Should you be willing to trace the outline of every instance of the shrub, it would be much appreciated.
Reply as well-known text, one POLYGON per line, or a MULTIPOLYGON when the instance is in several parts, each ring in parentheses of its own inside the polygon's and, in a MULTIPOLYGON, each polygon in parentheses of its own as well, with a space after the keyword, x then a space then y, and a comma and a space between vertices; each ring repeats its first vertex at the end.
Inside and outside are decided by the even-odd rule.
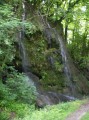
POLYGON ((21 101, 23 102, 32 104, 35 100, 37 92, 36 93, 36 89, 34 85, 30 79, 25 75, 21 73, 19 73, 12 67, 10 68, 9 69, 9 73, 7 73, 6 83, 4 85, 1 81, 0 84, 0 100, 9 101, 18 100, 16 101, 21 101))
POLYGON ((7 86, 2 83, 0 83, 0 100, 4 100, 4 102, 8 100, 14 99, 14 95, 10 92, 10 90, 7 86))
POLYGON ((8 120, 9 118, 9 113, 7 111, 3 111, 1 112, 0 113, 0 120, 8 120))
POLYGON ((10 93, 12 93, 15 99, 20 101, 24 101, 23 102, 32 104, 34 101, 36 97, 36 93, 37 95, 36 90, 36 89, 34 85, 35 84, 32 84, 28 77, 26 75, 19 73, 14 73, 13 75, 12 73, 8 80, 7 85, 10 90, 10 93))

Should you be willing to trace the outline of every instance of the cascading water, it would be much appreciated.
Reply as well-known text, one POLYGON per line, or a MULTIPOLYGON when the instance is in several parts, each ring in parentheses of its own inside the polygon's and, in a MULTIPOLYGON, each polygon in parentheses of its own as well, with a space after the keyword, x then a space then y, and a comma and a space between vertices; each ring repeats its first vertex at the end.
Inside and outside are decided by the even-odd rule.
MULTIPOLYGON (((26 74, 27 70, 28 63, 26 54, 24 44, 23 45, 24 39, 24 34, 25 28, 23 24, 20 32, 19 35, 19 45, 20 53, 22 61, 22 67, 24 72, 25 72, 26 74)), ((22 4, 22 11, 23 9, 22 18, 22 25, 24 22, 26 17, 25 14, 25 6, 24 2, 26 1, 23 1, 22 4)))
POLYGON ((18 39, 19 46, 20 54, 22 61, 22 66, 23 70, 27 77, 26 79, 28 79, 31 85, 34 85, 34 83, 28 74, 29 70, 29 65, 27 56, 24 44, 24 40, 25 36, 24 35, 25 29, 24 24, 26 17, 26 13, 25 4, 25 0, 23 0, 22 3, 22 12, 23 10, 22 15, 22 24, 23 24, 20 32, 19 33, 19 41, 18 39))
POLYGON ((71 69, 69 63, 68 56, 66 51, 67 51, 64 45, 64 43, 62 37, 58 34, 56 30, 54 28, 55 37, 56 41, 59 41, 60 47, 62 58, 62 59, 64 66, 64 71, 67 77, 68 82, 67 80, 68 83, 66 84, 68 84, 72 95, 75 96, 75 88, 72 82, 74 82, 72 80, 72 76, 71 69))
POLYGON ((65 51, 67 51, 64 44, 62 37, 60 36, 58 31, 54 28, 53 29, 47 21, 45 21, 45 20, 43 16, 42 16, 40 12, 38 12, 38 16, 40 16, 40 20, 43 25, 44 32, 47 39, 48 39, 48 44, 50 42, 54 35, 54 37, 57 43, 59 43, 60 48, 61 52, 62 59, 64 66, 64 70, 65 74, 67 77, 67 84, 70 90, 71 95, 75 96, 76 92, 75 94, 75 87, 72 82, 74 82, 72 80, 72 76, 71 69, 69 63, 70 62, 68 58, 67 52, 65 51))

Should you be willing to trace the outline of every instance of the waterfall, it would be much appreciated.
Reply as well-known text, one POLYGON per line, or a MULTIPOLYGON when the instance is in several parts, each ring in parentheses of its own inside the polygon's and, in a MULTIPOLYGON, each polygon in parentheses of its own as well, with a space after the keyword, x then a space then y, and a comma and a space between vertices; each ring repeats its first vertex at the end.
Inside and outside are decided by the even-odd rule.
POLYGON ((50 41, 50 39, 54 38, 56 40, 57 44, 59 44, 60 49, 61 51, 62 61, 64 65, 64 72, 67 78, 67 85, 70 91, 70 94, 74 96, 76 96, 75 93, 76 95, 75 90, 75 86, 72 79, 72 71, 70 65, 71 64, 68 57, 69 57, 68 54, 67 50, 65 46, 65 44, 62 37, 61 36, 58 29, 57 31, 56 29, 51 27, 49 23, 50 22, 47 22, 41 14, 42 13, 38 12, 38 16, 40 16, 39 20, 40 18, 40 22, 43 26, 43 32, 46 34, 44 34, 48 40, 48 44, 50 41))
POLYGON ((67 51, 65 47, 65 44, 62 37, 58 34, 58 33, 54 28, 55 38, 57 42, 58 40, 61 52, 62 59, 64 66, 64 72, 67 77, 67 80, 69 81, 67 81, 72 95, 75 96, 75 87, 72 82, 73 82, 72 79, 72 74, 69 62, 70 62, 68 56, 69 58, 67 51))
MULTIPOLYGON (((51 92, 47 93, 49 92, 44 92, 43 88, 42 90, 39 83, 39 78, 38 81, 36 77, 36 80, 34 76, 30 71, 29 73, 29 66, 28 57, 26 53, 25 44, 24 46, 25 34, 25 28, 24 23, 22 26, 21 32, 20 30, 19 35, 19 41, 18 39, 19 43, 19 46, 20 54, 22 61, 22 67, 24 72, 28 78, 27 78, 30 84, 35 86, 37 91, 37 99, 36 101, 38 106, 41 106, 39 107, 46 105, 50 105, 59 103, 59 101, 65 101, 60 99, 63 97, 67 98, 68 102, 71 98, 70 97, 68 98, 65 96, 52 93, 54 92, 51 92)), ((26 11, 25 0, 23 0, 22 3, 22 16, 21 20, 22 18, 22 23, 23 23, 25 22, 26 18, 26 11)), ((47 35, 48 39, 49 37, 49 43, 51 39, 50 39, 52 36, 52 31, 49 31, 52 29, 49 23, 46 22, 46 24, 43 17, 42 20, 44 23, 43 23, 46 28, 48 28, 49 32, 47 35)), ((52 64, 53 64, 53 60, 54 59, 50 58, 52 64)))
POLYGON ((23 0, 22 5, 22 12, 23 10, 22 15, 22 19, 21 17, 22 21, 22 25, 23 23, 21 30, 19 34, 19 47, 22 61, 22 67, 24 72, 27 73, 28 67, 28 62, 25 48, 24 43, 24 30, 25 32, 24 22, 26 18, 25 11, 26 13, 25 8, 25 1, 23 0))
POLYGON ((19 46, 20 54, 22 61, 22 68, 24 72, 28 78, 25 79, 29 79, 28 80, 32 86, 33 84, 34 86, 34 83, 30 76, 29 74, 28 76, 29 68, 29 64, 28 59, 25 48, 24 44, 24 40, 25 36, 24 37, 25 28, 24 23, 26 19, 26 11, 25 0, 23 0, 22 3, 22 19, 21 17, 22 21, 22 25, 23 24, 21 29, 19 33, 19 41, 18 39, 19 46))

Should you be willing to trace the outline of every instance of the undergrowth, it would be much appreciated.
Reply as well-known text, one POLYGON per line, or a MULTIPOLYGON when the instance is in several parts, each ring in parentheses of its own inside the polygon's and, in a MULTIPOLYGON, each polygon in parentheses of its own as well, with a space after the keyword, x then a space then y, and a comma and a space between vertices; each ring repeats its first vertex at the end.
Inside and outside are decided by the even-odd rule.
POLYGON ((87 112, 82 118, 81 120, 89 120, 89 112, 87 112))
MULTIPOLYGON (((1 100, 0 103, 0 120, 65 120, 68 115, 69 115, 80 107, 80 105, 84 104, 87 101, 85 100, 78 100, 70 102, 62 103, 58 103, 60 104, 50 106, 46 106, 42 109, 38 109, 34 107, 36 106, 33 104, 32 105, 30 104, 24 103, 20 101, 9 101, 1 100)), ((89 120, 87 119, 82 119, 85 120, 89 120)))

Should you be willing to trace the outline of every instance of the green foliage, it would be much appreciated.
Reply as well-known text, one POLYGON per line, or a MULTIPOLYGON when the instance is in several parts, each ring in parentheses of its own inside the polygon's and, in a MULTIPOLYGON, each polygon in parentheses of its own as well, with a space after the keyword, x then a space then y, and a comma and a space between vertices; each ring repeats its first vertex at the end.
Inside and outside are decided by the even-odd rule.
POLYGON ((9 112, 7 111, 1 111, 0 114, 0 120, 8 120, 9 118, 9 112))
POLYGON ((35 110, 35 106, 34 105, 24 104, 20 102, 9 102, 5 103, 0 101, 0 119, 3 120, 10 120, 8 119, 15 120, 45 120, 45 117, 48 120, 65 120, 65 118, 80 107, 80 105, 84 104, 88 101, 84 100, 82 101, 78 101, 63 103, 59 103, 61 104, 51 106, 47 106, 43 109, 37 110, 35 110))
POLYGON ((73 37, 71 41, 72 42, 68 44, 68 47, 71 55, 75 62, 75 63, 79 65, 79 67, 83 69, 84 68, 89 68, 87 67, 89 64, 89 47, 88 36, 87 38, 88 34, 87 32, 88 28, 87 29, 85 25, 84 31, 81 32, 81 28, 78 27, 77 29, 74 29, 73 37))
POLYGON ((20 118, 14 119, 17 120, 46 120, 44 119, 49 120, 65 120, 67 116, 73 112, 80 107, 80 105, 84 103, 86 101, 74 101, 76 102, 72 102, 64 103, 52 106, 48 106, 43 109, 33 111, 30 116, 29 114, 27 115, 22 119, 23 118, 20 118))
POLYGON ((89 120, 89 112, 88 112, 80 119, 83 120, 89 120))
POLYGON ((11 62, 14 56, 14 54, 13 54, 15 50, 12 44, 13 44, 13 37, 14 33, 13 29, 14 27, 13 26, 17 27, 13 24, 16 22, 16 23, 18 22, 14 19, 13 15, 13 12, 11 12, 12 8, 10 5, 6 5, 6 4, 2 6, 0 6, 0 15, 1 13, 0 22, 0 47, 1 45, 0 50, 0 66, 1 66, 0 70, 3 69, 6 63, 11 62), (12 18, 13 16, 13 19, 10 18, 12 18), (8 56, 9 54, 9 58, 8 56))
POLYGON ((25 30, 26 34, 32 34, 36 31, 36 27, 30 22, 28 23, 27 21, 23 23, 22 21, 21 23, 21 20, 17 18, 18 17, 14 14, 13 9, 14 9, 11 5, 5 4, 1 6, 0 7, 0 16, 1 14, 0 21, 0 71, 4 71, 3 70, 6 65, 6 64, 10 64, 14 58, 15 56, 16 49, 15 48, 15 44, 13 43, 18 42, 19 38, 18 39, 19 33, 21 31, 22 27, 25 27, 25 30))
POLYGON ((27 77, 23 74, 19 73, 12 67, 8 68, 11 70, 11 73, 7 74, 7 78, 6 82, 7 80, 6 84, 3 84, 1 81, 0 86, 0 100, 2 100, 4 102, 11 101, 15 100, 22 101, 25 103, 29 103, 30 104, 34 103, 35 99, 36 99, 36 95, 37 95, 36 89, 35 87, 29 79, 28 77, 27 77))
MULTIPOLYGON (((62 120, 69 114, 76 109, 81 103, 78 102, 74 103, 66 103, 64 104, 51 107, 48 107, 42 110, 36 110, 34 113, 34 107, 30 108, 26 105, 21 103, 21 102, 32 104, 34 103, 36 96, 36 89, 29 79, 23 74, 18 73, 15 69, 12 68, 11 72, 6 71, 6 67, 9 68, 6 64, 11 64, 15 56, 16 51, 14 43, 19 41, 18 35, 24 26, 25 30, 25 34, 27 38, 28 36, 29 41, 26 45, 26 50, 28 51, 29 57, 30 62, 31 60, 32 71, 36 73, 40 76, 41 76, 41 80, 40 80, 45 89, 52 89, 60 90, 61 88, 64 84, 63 77, 61 73, 63 72, 63 65, 61 64, 61 60, 59 60, 59 54, 57 55, 53 54, 53 48, 49 50, 47 48, 47 41, 46 43, 43 37, 43 34, 39 34, 35 25, 31 23, 30 18, 29 18, 23 22, 21 22, 22 13, 22 0, 5 0, 4 2, 0 1, 1 5, 0 6, 0 101, 0 119, 5 120, 10 119, 11 116, 14 111, 15 116, 21 120, 30 120, 45 120, 46 117, 49 120, 62 120), (2 79, 1 78, 3 73, 7 73, 7 82, 6 84, 2 84, 2 79), (52 56, 55 60, 54 66, 49 65, 51 64, 47 60, 49 56, 52 56), (15 103, 15 101, 19 101, 20 103, 15 103), (6 2, 8 4, 3 4, 6 2), (25 118, 24 116, 25 113, 25 118)), ((42 15, 47 19, 45 20, 50 20, 50 22, 54 22, 55 20, 55 24, 58 21, 62 23, 65 30, 66 24, 68 27, 67 32, 69 32, 69 35, 66 43, 70 52, 71 55, 75 63, 82 68, 87 68, 88 70, 89 62, 89 26, 88 22, 89 18, 89 4, 88 0, 83 1, 79 0, 79 2, 76 1, 78 0, 49 0, 44 1, 44 2, 40 0, 27 0, 26 2, 26 16, 28 16, 28 12, 27 11, 34 10, 32 11, 40 10, 42 15), (86 9, 84 10, 81 8, 85 7, 86 9)), ((33 21, 34 17, 36 22, 36 17, 35 19, 36 14, 30 17, 33 21)), ((58 49, 58 45, 54 45, 54 43, 53 42, 54 49, 58 49)), ((33 14, 32 12, 31 15, 33 14)))
POLYGON ((41 70, 42 79, 40 80, 41 84, 45 90, 52 90, 62 92, 64 85, 65 87, 64 82, 64 78, 63 74, 60 73, 59 75, 59 72, 55 72, 51 70, 47 70, 45 71, 44 69, 42 72, 41 70))
POLYGON ((7 99, 8 100, 10 100, 11 96, 11 95, 14 96, 10 93, 10 91, 8 87, 5 87, 7 86, 2 83, 0 83, 0 100, 6 100, 4 101, 5 103, 7 99))
POLYGON ((53 48, 47 49, 47 43, 43 37, 41 32, 39 31, 35 31, 37 32, 33 34, 29 39, 28 41, 26 38, 25 43, 25 47, 27 51, 29 61, 30 61, 31 66, 31 70, 38 75, 41 76, 40 82, 41 82, 42 87, 46 90, 58 90, 60 91, 64 85, 63 84, 64 78, 62 74, 63 70, 63 66, 61 62, 61 58, 58 52, 56 51, 60 51, 56 48, 56 46, 57 45, 53 44, 53 48), (53 63, 54 62, 52 66, 50 59, 49 61, 49 59, 50 55, 53 59, 53 63))
POLYGON ((0 101, 0 120, 5 120, 14 119, 14 117, 19 118, 19 117, 22 118, 26 115, 30 114, 35 110, 35 106, 33 105, 28 106, 30 105, 28 104, 24 104, 20 102, 7 102, 5 103, 0 101))
POLYGON ((10 90, 16 98, 14 99, 18 100, 23 101, 23 102, 32 104, 34 101, 36 97, 36 89, 29 79, 29 78, 24 75, 20 74, 13 74, 15 75, 10 75, 12 76, 8 79, 7 86, 12 90, 10 90))

